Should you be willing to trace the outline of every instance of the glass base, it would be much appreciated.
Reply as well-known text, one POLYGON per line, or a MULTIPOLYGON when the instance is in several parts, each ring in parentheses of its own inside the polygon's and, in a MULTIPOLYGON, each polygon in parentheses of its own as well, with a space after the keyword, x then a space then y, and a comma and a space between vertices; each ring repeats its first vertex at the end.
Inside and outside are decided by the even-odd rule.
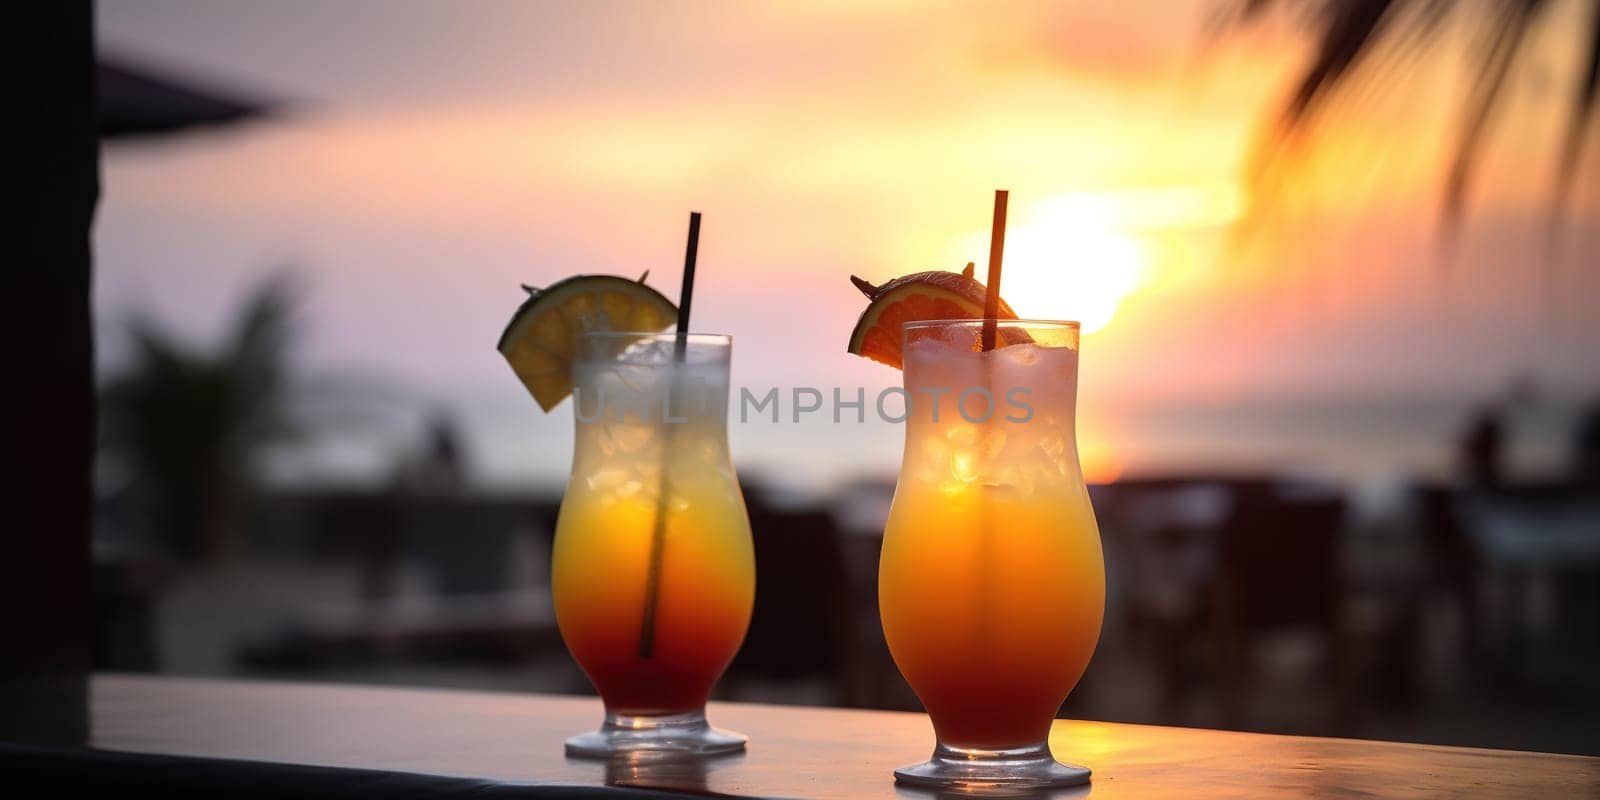
POLYGON ((1003 791, 1066 787, 1082 785, 1090 782, 1091 770, 1085 767, 1062 764, 1054 759, 1046 741, 1031 746, 998 750, 956 748, 939 743, 929 761, 895 770, 896 782, 904 785, 933 788, 956 788, 971 791, 994 790, 1003 791))
POLYGON ((748 738, 744 735, 712 728, 707 721, 704 710, 680 714, 659 716, 636 716, 608 713, 599 731, 572 737, 565 742, 565 751, 568 757, 605 759, 621 753, 639 753, 690 756, 704 756, 743 752, 748 738))

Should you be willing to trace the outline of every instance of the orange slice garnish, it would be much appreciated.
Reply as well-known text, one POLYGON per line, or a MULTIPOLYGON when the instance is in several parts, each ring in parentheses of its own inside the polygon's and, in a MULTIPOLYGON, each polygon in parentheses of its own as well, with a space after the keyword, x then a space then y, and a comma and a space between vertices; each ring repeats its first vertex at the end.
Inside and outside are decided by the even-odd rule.
MULTIPOLYGON (((853 275, 850 279, 871 301, 861 315, 851 335, 848 352, 871 359, 898 369, 902 368, 903 326, 905 322, 950 319, 981 319, 984 313, 985 287, 973 278, 974 265, 969 263, 961 273, 937 270, 909 274, 877 287, 853 275)), ((997 318, 1016 319, 1016 313, 1001 298, 997 318)))

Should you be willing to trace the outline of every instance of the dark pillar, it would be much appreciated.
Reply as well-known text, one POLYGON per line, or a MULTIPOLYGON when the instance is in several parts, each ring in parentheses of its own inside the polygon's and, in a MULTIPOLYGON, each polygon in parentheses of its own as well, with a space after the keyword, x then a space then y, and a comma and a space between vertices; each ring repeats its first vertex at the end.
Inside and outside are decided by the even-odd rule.
POLYGON ((87 737, 86 682, 91 662, 89 576, 94 407, 90 297, 90 228, 98 194, 98 148, 94 80, 93 12, 90 0, 0 3, 0 101, 6 108, 0 131, 0 215, 0 354, 0 572, 0 739, 58 744, 81 742, 87 737))

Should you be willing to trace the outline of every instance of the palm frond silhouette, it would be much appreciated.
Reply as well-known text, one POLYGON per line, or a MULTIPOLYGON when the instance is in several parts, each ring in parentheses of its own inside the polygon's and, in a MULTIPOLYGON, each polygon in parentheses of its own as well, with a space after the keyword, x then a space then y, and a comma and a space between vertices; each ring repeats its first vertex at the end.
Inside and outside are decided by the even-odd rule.
POLYGON ((1283 102, 1269 132, 1257 145, 1250 178, 1267 199, 1284 178, 1285 151, 1318 115, 1336 107, 1353 82, 1403 82, 1407 77, 1373 64, 1384 45, 1434 49, 1451 20, 1477 29, 1481 43, 1469 66, 1472 78, 1463 104, 1441 196, 1442 219, 1448 232, 1460 223, 1492 120, 1505 108, 1512 69, 1529 55, 1530 32, 1562 10, 1572 11, 1586 22, 1559 34, 1573 37, 1580 52, 1579 74, 1573 75, 1557 168, 1551 187, 1552 214, 1560 215, 1567 205, 1594 120, 1600 88, 1600 0, 1568 0, 1568 4, 1543 0, 1246 0, 1235 9, 1233 20, 1240 25, 1254 24, 1276 9, 1304 15, 1315 40, 1311 58, 1283 102))

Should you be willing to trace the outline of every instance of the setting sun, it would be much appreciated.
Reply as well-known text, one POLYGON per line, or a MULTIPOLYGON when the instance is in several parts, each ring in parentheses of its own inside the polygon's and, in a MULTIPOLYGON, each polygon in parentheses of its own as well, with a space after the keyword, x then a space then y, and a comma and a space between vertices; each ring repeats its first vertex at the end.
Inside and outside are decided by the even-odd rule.
MULTIPOLYGON (((1095 333, 1111 322, 1124 299, 1151 280, 1156 258, 1142 235, 1153 231, 1213 227, 1237 220, 1242 206, 1239 192, 1233 185, 1160 187, 1112 191, 1066 193, 1043 200, 1014 219, 1007 232, 1002 293, 1019 315, 1030 318, 1078 320, 1085 334, 1095 333)), ((960 238, 948 261, 976 261, 981 276, 989 239, 988 231, 973 231, 960 238)))
MULTIPOLYGON (((1111 322, 1121 301, 1138 286, 1147 269, 1148 256, 1139 241, 1118 227, 1117 204, 1108 194, 1076 193, 1059 196, 1037 205, 1020 223, 1011 225, 1007 233, 1002 293, 1018 314, 1026 318, 1071 319, 1081 322, 1083 333, 1093 333, 1111 322)), ((980 230, 962 238, 960 253, 986 253, 988 233, 980 230)))

